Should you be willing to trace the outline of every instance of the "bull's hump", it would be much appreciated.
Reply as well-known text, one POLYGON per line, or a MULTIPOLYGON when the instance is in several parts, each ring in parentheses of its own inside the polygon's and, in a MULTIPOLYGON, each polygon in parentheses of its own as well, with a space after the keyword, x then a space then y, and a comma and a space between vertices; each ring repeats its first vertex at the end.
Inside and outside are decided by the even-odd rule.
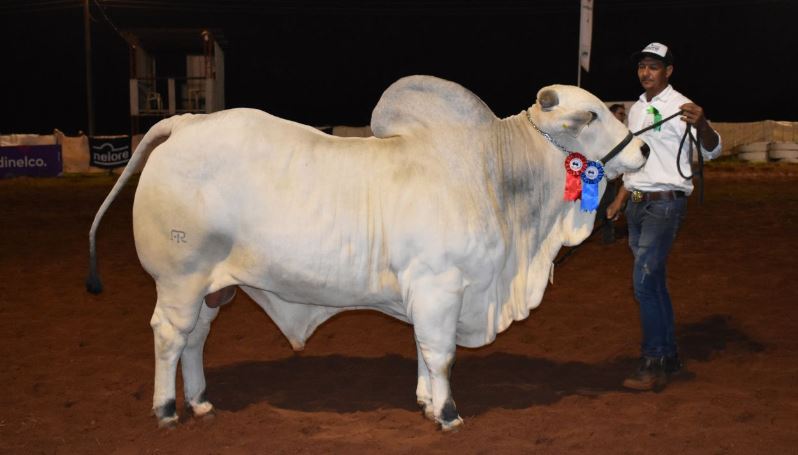
POLYGON ((497 118, 485 103, 473 93, 459 84, 431 76, 416 76, 404 77, 393 84, 383 93, 372 114, 371 127, 375 136, 383 138, 411 134, 417 130, 455 128, 473 129, 487 126, 497 118))

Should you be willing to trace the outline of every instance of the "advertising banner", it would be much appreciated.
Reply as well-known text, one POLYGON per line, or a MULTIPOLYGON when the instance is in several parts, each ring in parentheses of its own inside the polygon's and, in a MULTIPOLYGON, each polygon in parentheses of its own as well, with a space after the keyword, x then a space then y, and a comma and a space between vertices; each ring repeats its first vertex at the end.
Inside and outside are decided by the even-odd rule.
POLYGON ((89 138, 90 151, 90 165, 98 168, 111 169, 125 166, 131 157, 130 137, 126 135, 118 136, 94 136, 89 138))
POLYGON ((61 174, 63 166, 60 145, 33 145, 31 146, 18 146, 0 147, 0 178, 6 178, 22 176, 41 177, 52 177, 61 174))
POLYGON ((585 71, 589 72, 591 51, 592 35, 593 5, 593 0, 581 0, 579 52, 580 65, 585 71))

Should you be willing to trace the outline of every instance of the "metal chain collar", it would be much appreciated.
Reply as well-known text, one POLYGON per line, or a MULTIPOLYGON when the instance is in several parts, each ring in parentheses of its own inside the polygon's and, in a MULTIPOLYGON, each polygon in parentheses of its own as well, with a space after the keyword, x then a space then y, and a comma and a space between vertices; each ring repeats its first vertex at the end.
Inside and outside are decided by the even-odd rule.
POLYGON ((531 117, 529 110, 525 110, 526 116, 529 122, 533 127, 537 131, 542 135, 550 142, 557 147, 567 154, 570 153, 569 150, 554 140, 551 135, 541 130, 534 122, 531 117))
MULTIPOLYGON (((607 162, 621 152, 623 149, 634 137, 633 133, 629 132, 626 137, 602 158, 598 160, 602 165, 606 165, 607 162)), ((567 154, 571 152, 570 151, 554 140, 551 135, 543 131, 534 123, 528 110, 526 110, 526 117, 535 130, 536 130, 554 145, 559 148, 567 154)), ((666 121, 673 117, 673 116, 666 119, 666 121)), ((634 134, 639 134, 639 132, 634 134)))

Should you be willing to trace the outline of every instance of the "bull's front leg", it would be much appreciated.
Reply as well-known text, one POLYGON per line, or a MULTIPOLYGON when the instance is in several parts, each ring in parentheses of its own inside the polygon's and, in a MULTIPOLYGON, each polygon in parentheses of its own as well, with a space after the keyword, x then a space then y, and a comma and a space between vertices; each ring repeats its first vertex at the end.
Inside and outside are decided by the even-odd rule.
POLYGON ((456 344, 456 327, 462 301, 462 279, 459 271, 453 270, 442 274, 417 277, 410 289, 409 295, 411 312, 418 352, 423 360, 424 365, 419 364, 419 385, 417 389, 417 396, 424 404, 425 415, 430 413, 426 397, 427 390, 431 393, 431 414, 444 431, 454 430, 464 424, 458 413, 451 393, 449 379, 455 356, 456 344), (424 384, 427 376, 429 386, 424 384))

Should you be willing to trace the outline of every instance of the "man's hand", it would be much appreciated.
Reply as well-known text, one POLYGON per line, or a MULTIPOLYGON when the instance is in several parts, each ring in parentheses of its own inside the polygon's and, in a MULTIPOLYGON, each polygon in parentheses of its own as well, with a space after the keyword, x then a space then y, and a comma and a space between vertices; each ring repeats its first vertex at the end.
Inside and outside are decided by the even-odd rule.
POLYGON ((616 221, 620 216, 621 209, 622 203, 616 199, 607 206, 606 218, 611 221, 616 221))
POLYGON ((715 131, 710 126, 706 118, 702 107, 692 103, 686 103, 679 107, 683 112, 681 119, 696 128, 697 134, 700 139, 701 143, 706 150, 712 150, 717 146, 719 139, 715 131))
POLYGON ((709 125, 704 114, 703 108, 693 103, 686 103, 679 107, 683 112, 681 119, 687 123, 695 127, 698 132, 700 132, 709 125))
POLYGON ((622 185, 619 186, 618 192, 614 200, 608 205, 606 213, 606 218, 611 221, 616 221, 620 216, 621 211, 629 195, 629 191, 622 185))

